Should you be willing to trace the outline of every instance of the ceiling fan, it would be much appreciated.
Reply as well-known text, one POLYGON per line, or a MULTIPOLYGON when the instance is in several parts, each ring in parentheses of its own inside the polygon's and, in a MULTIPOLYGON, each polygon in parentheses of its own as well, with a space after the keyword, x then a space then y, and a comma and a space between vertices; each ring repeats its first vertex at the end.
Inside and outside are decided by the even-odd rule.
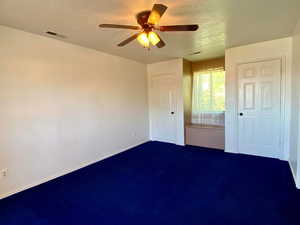
POLYGON ((123 29, 140 30, 140 32, 135 34, 127 39, 118 44, 119 47, 122 47, 136 39, 138 40, 138 42, 146 48, 150 48, 150 43, 156 47, 161 48, 166 45, 159 35, 154 31, 156 30, 164 32, 175 31, 195 31, 198 29, 198 25, 194 24, 190 25, 181 25, 163 26, 159 26, 158 24, 161 18, 167 9, 167 6, 160 4, 155 4, 150 12, 150 10, 143 11, 137 14, 136 17, 137 21, 140 26, 125 25, 111 24, 100 24, 99 27, 102 28, 114 28, 123 29))

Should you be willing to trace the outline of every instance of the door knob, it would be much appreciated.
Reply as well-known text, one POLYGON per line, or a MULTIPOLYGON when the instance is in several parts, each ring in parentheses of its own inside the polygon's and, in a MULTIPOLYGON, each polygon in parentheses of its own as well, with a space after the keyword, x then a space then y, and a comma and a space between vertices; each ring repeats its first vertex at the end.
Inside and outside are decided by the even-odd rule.
POLYGON ((240 116, 243 116, 243 113, 239 113, 240 116))

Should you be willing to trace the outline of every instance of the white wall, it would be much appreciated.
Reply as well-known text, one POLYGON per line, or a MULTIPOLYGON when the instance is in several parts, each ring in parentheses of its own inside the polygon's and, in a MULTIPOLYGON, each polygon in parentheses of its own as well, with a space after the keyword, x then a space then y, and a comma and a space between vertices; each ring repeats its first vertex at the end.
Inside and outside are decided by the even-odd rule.
POLYGON ((290 163, 298 188, 300 188, 300 173, 299 175, 300 167, 300 149, 299 151, 300 145, 300 134, 299 130, 300 128, 299 124, 300 120, 299 121, 300 111, 299 109, 300 105, 299 103, 300 99, 300 88, 299 90, 300 84, 300 20, 295 29, 293 36, 293 55, 292 78, 292 103, 291 126, 291 144, 290 159, 290 163))
MULTIPOLYGON (((148 77, 148 84, 150 84, 151 78, 152 76, 156 76, 162 74, 167 74, 172 75, 175 77, 177 85, 176 84, 177 94, 177 128, 176 135, 177 137, 176 144, 180 145, 184 145, 184 111, 183 90, 183 59, 173 59, 175 60, 171 60, 147 65, 148 77)), ((150 123, 150 138, 152 141, 151 122, 151 105, 149 105, 150 123)), ((150 97, 151 93, 149 93, 150 97)))
POLYGON ((44 37, 0 26, 0 170, 8 167, 8 176, 0 181, 0 198, 27 187, 34 185, 122 151, 130 147, 148 140, 147 78, 146 65, 122 58, 114 56, 44 37))
POLYGON ((283 87, 283 105, 281 129, 284 133, 281 138, 281 143, 283 149, 281 159, 288 160, 290 147, 290 126, 291 104, 291 66, 292 56, 291 52, 292 48, 292 37, 268 41, 244 46, 228 49, 227 48, 225 56, 226 72, 226 99, 225 134, 226 134, 225 141, 225 151, 228 152, 238 153, 238 125, 237 118, 238 114, 237 109, 237 98, 238 94, 236 68, 237 64, 241 63, 254 62, 269 59, 280 58, 283 63, 282 79, 283 87))

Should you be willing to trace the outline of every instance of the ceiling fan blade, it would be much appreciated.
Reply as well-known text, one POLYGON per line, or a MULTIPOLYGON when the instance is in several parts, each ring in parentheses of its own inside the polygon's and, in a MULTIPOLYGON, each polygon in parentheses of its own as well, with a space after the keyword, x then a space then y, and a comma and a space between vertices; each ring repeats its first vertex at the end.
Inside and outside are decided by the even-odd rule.
POLYGON ((165 46, 166 44, 165 43, 159 35, 157 33, 157 37, 158 36, 160 40, 156 45, 158 48, 161 48, 165 46))
POLYGON ((127 29, 138 30, 141 28, 138 26, 126 25, 110 24, 100 24, 99 27, 102 28, 112 28, 123 29, 127 29))
POLYGON ((139 33, 138 33, 136 34, 135 34, 127 39, 118 44, 119 47, 122 47, 134 40, 138 37, 139 33))
POLYGON ((160 25, 159 30, 164 32, 165 31, 196 31, 199 27, 199 26, 195 24, 193 25, 179 25, 165 26, 161 26, 160 25))
POLYGON ((158 23, 160 19, 163 15, 167 9, 167 6, 166 6, 162 4, 154 4, 154 5, 148 19, 148 23, 151 24, 158 24, 158 23))

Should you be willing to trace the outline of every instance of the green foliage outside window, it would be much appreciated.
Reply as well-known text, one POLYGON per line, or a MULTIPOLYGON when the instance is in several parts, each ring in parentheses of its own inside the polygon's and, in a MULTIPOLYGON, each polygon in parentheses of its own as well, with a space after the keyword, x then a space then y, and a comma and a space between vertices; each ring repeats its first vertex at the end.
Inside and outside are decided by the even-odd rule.
POLYGON ((203 112, 221 112, 225 111, 225 71, 219 70, 212 71, 208 71, 196 74, 195 74, 194 78, 193 91, 193 107, 194 111, 203 112))

